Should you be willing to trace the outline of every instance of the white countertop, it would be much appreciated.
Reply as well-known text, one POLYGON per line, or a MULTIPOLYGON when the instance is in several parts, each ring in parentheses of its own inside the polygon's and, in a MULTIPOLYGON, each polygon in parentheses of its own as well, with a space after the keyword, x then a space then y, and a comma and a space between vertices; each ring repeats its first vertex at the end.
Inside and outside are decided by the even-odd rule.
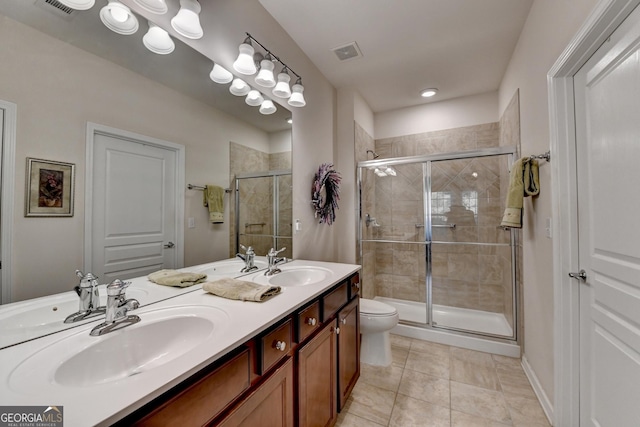
MULTIPOLYGON (((123 333, 144 325, 145 317, 153 318, 160 310, 178 306, 187 308, 213 307, 224 313, 224 320, 218 322, 210 336, 186 353, 160 366, 143 371, 137 375, 89 386, 64 386, 56 382, 52 376, 57 366, 43 367, 49 374, 45 375, 33 374, 33 378, 16 383, 14 372, 18 372, 26 359, 55 344, 71 355, 76 349, 64 349, 66 339, 84 334, 88 337, 94 322, 0 350, 0 376, 3 380, 0 390, 3 405, 31 405, 64 406, 64 426, 110 425, 157 397, 256 335, 361 268, 357 265, 298 260, 286 264, 287 267, 304 266, 327 268, 334 274, 319 283, 284 288, 280 294, 264 302, 258 303, 225 299, 204 292, 201 288, 130 312, 139 315, 142 321, 134 325, 99 337, 82 338, 73 342, 86 342, 88 347, 115 334, 123 333)), ((247 280, 264 272, 257 272, 241 278, 247 280)))

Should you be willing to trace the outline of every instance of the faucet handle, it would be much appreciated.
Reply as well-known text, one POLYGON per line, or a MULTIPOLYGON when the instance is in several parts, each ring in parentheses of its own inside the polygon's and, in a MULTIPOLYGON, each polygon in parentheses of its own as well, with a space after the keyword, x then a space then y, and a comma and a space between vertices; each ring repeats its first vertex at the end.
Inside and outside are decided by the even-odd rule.
POLYGON ((89 272, 86 274, 79 270, 76 270, 75 273, 80 279, 80 287, 84 287, 82 288, 88 287, 97 286, 97 281, 98 277, 89 272))
POLYGON ((110 296, 119 296, 123 295, 126 289, 131 283, 132 282, 124 282, 119 279, 116 279, 108 285, 107 286, 107 295, 110 296))
POLYGON ((286 247, 284 247, 279 250, 275 250, 274 248, 271 248, 268 253, 267 256, 271 256, 274 257, 278 255, 280 253, 286 250, 286 247))
POLYGON ((255 253, 252 247, 252 246, 245 247, 244 245, 240 244, 240 248, 245 251, 246 254, 250 255, 254 255, 255 253))

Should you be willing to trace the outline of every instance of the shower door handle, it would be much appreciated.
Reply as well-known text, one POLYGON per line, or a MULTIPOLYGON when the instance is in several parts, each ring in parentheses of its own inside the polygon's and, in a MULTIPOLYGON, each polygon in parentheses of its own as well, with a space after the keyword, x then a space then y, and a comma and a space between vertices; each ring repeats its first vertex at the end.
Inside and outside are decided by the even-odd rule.
POLYGON ((580 280, 580 281, 585 282, 586 282, 587 276, 586 271, 583 269, 581 269, 578 273, 572 272, 568 273, 569 277, 580 280))

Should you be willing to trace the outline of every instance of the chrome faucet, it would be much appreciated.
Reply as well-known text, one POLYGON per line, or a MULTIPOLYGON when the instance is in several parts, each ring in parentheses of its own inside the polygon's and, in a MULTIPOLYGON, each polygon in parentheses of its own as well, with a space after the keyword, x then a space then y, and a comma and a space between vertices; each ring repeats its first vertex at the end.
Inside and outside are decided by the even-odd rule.
POLYGON ((97 277, 90 273, 85 274, 79 270, 75 270, 75 274, 80 278, 80 283, 73 288, 79 297, 79 311, 70 315, 64 320, 64 323, 72 323, 100 315, 105 313, 105 306, 99 306, 99 294, 97 277))
POLYGON ((241 244, 240 245, 241 249, 245 251, 245 256, 237 252, 236 256, 241 259, 245 262, 245 267, 240 270, 244 273, 249 272, 258 268, 254 263, 255 257, 255 252, 251 246, 247 247, 241 244))
POLYGON ((123 282, 119 279, 115 279, 111 284, 107 285, 107 301, 105 322, 93 328, 89 335, 94 336, 99 336, 134 324, 140 321, 140 317, 136 315, 127 315, 128 311, 139 308, 139 302, 134 299, 125 299, 125 290, 132 282, 123 282))
POLYGON ((270 249, 267 255, 268 267, 264 274, 266 276, 268 276, 282 272, 277 266, 279 264, 286 261, 286 257, 278 258, 277 259, 277 255, 286 249, 286 247, 276 251, 273 247, 270 249))

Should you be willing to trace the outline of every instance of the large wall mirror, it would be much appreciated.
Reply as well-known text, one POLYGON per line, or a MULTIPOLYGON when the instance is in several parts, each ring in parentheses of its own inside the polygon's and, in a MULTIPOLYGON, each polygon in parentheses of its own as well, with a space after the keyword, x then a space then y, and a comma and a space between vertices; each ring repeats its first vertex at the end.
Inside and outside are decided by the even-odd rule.
MULTIPOLYGON (((142 40, 149 27, 148 21, 138 14, 139 28, 135 34, 125 36, 114 33, 103 25, 98 15, 103 4, 99 2, 90 10, 65 12, 56 9, 49 0, 7 0, 0 3, 0 99, 17 104, 16 171, 12 264, 12 302, 35 301, 47 296, 58 296, 71 292, 77 281, 74 270, 83 268, 84 204, 85 150, 87 123, 92 122, 184 145, 186 149, 186 183, 198 185, 213 183, 230 188, 234 185, 230 144, 235 144, 276 157, 287 157, 283 164, 291 165, 291 112, 280 105, 272 115, 259 114, 258 108, 246 105, 244 97, 231 96, 228 85, 219 85, 208 78, 214 62, 175 38, 175 49, 170 55, 157 55, 146 49, 142 40), (26 218, 22 215, 24 179, 24 161, 28 157, 65 161, 76 165, 75 214, 70 218, 26 218)), ((229 237, 233 231, 231 210, 235 203, 235 194, 227 198, 226 222, 221 226, 206 223, 206 213, 202 205, 202 191, 185 190, 184 267, 232 257, 236 249, 229 237), (196 228, 189 228, 186 221, 195 218, 196 228)), ((280 202, 291 211, 291 197, 280 202)), ((31 329, 33 338, 41 334, 36 325, 31 329)), ((178 1, 168 0, 172 8, 178 9, 178 1)), ((249 164, 245 161, 242 172, 250 173, 249 164)), ((60 313, 61 321, 69 313, 60 313)), ((70 326, 60 323, 60 330, 70 326)))

